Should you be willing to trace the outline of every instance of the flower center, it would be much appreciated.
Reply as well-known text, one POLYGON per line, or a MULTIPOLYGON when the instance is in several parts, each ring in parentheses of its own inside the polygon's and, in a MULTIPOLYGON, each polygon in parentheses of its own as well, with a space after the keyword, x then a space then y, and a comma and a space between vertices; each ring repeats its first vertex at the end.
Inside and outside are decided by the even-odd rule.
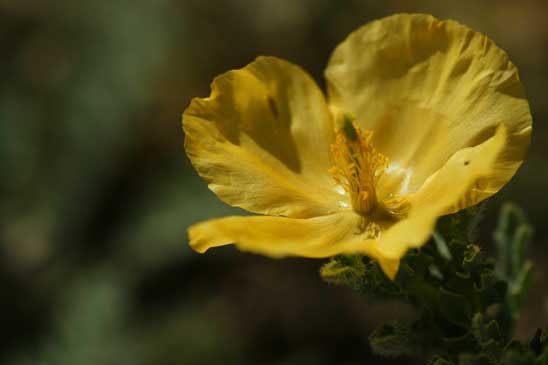
POLYGON ((368 130, 362 130, 356 126, 346 117, 344 127, 337 133, 334 144, 330 145, 335 164, 329 171, 337 183, 341 185, 350 195, 353 209, 361 214, 386 213, 391 217, 399 218, 407 213, 409 206, 407 199, 394 194, 379 202, 376 192, 377 183, 389 165, 389 159, 375 149, 372 143, 373 132, 368 130))

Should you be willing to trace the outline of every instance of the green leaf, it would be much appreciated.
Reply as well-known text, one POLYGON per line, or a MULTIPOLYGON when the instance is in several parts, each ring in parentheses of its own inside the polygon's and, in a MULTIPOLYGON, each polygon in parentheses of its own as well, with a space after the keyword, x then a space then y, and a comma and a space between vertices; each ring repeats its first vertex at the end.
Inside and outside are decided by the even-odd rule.
POLYGON ((494 365, 485 354, 470 354, 466 353, 468 354, 462 354, 459 358, 459 365, 494 365))
POLYGON ((527 261, 523 266, 511 284, 509 293, 513 301, 513 307, 515 311, 518 311, 524 301, 526 296, 534 281, 533 265, 531 261, 527 261))
POLYGON ((388 357, 410 356, 415 355, 419 352, 421 345, 419 339, 421 338, 412 329, 411 325, 395 321, 391 324, 384 324, 380 326, 370 335, 369 340, 372 351, 376 354, 388 357))
POLYGON ((441 281, 444 279, 443 273, 440 270, 436 265, 432 264, 431 264, 428 268, 430 275, 435 278, 441 281))
POLYGON ((504 341, 502 337, 498 323, 494 320, 492 320, 478 312, 474 317, 472 323, 472 332, 480 344, 493 340, 499 344, 502 345, 504 341))
POLYGON ((527 259, 528 246, 533 237, 533 229, 528 223, 527 219, 523 211, 514 204, 508 203, 501 208, 498 225, 494 233, 494 238, 497 244, 499 257, 498 256, 497 272, 500 278, 508 282, 508 286, 507 305, 510 312, 510 316, 514 321, 518 318, 520 308, 534 280, 533 269, 533 265, 531 261, 527 259))
POLYGON ((440 311, 445 318, 453 324, 465 327, 469 325, 472 313, 470 304, 464 296, 448 291, 441 287, 438 292, 439 306, 440 311))
POLYGON ((521 269, 526 261, 528 245, 532 238, 533 234, 533 229, 528 223, 526 216, 520 208, 511 203, 507 203, 502 206, 499 216, 499 221, 493 236, 497 244, 499 256, 498 265, 499 272, 502 277, 506 279, 513 279, 521 269))
POLYGON ((440 356, 435 356, 432 361, 431 364, 434 365, 455 365, 454 362, 451 361, 444 357, 440 356))
POLYGON ((363 276, 365 269, 361 256, 341 256, 332 257, 331 261, 323 265, 320 269, 320 274, 325 281, 331 284, 340 285, 348 285, 355 286, 357 283, 363 276))
POLYGON ((460 243, 467 243, 474 240, 478 230, 477 228, 483 216, 484 206, 483 204, 478 204, 453 214, 441 217, 438 222, 436 229, 445 237, 449 237, 453 240, 460 243))
POLYGON ((448 261, 452 261, 452 256, 447 244, 447 243, 443 237, 438 231, 434 230, 433 234, 432 232, 432 237, 436 245, 437 250, 441 257, 448 261))
POLYGON ((535 361, 535 356, 529 352, 525 353, 514 351, 506 352, 501 360, 501 365, 535 365, 539 364, 535 361))
POLYGON ((504 340, 502 336, 498 322, 478 312, 474 317, 472 323, 472 332, 475 337, 479 347, 485 357, 487 357, 493 364, 497 364, 504 351, 504 340))

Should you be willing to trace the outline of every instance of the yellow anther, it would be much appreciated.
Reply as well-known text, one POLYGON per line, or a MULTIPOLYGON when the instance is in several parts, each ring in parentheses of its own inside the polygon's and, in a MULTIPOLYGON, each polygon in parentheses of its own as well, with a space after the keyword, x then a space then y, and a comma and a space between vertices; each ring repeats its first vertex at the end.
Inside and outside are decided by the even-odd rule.
POLYGON ((398 195, 393 196, 388 198, 389 199, 384 199, 381 203, 383 210, 391 216, 397 218, 402 218, 406 216, 410 208, 410 204, 408 200, 404 197, 398 195))
POLYGON ((348 121, 344 128, 336 135, 335 142, 331 145, 331 149, 335 162, 335 166, 329 170, 338 184, 342 185, 345 190, 350 194, 353 208, 360 213, 366 213, 372 210, 377 204, 377 200, 375 187, 379 179, 388 165, 389 161, 387 157, 377 151, 371 143, 373 131, 364 131, 354 126, 348 121))

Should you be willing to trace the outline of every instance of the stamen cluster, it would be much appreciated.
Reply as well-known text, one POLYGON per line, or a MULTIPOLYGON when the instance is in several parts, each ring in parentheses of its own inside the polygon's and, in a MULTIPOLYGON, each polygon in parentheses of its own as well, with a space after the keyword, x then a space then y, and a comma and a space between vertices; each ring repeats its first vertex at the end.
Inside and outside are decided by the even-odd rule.
POLYGON ((360 213, 366 213, 372 210, 377 204, 377 199, 375 189, 378 181, 388 166, 390 160, 374 148, 371 141, 374 132, 367 130, 365 131, 353 126, 350 122, 346 122, 344 129, 337 133, 335 141, 331 146, 331 150, 334 158, 335 166, 328 171, 333 175, 336 182, 342 186, 351 196, 351 200, 353 208, 360 213))

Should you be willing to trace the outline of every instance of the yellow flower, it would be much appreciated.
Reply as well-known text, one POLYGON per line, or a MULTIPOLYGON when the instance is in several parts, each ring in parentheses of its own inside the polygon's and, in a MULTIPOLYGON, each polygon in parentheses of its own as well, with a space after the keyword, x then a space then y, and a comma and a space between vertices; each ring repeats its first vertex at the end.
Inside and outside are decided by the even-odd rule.
POLYGON ((320 258, 342 253, 361 253, 377 259, 386 274, 392 279, 396 274, 400 259, 408 249, 421 246, 428 240, 438 217, 473 205, 496 193, 514 174, 523 161, 530 141, 532 122, 528 104, 516 69, 504 52, 485 36, 451 20, 440 21, 429 15, 399 14, 370 23, 355 31, 334 50, 325 73, 327 80, 327 98, 307 73, 297 66, 273 57, 260 57, 243 69, 230 71, 215 78, 210 97, 193 100, 182 116, 186 151, 194 167, 216 195, 226 203, 243 208, 261 216, 232 216, 199 223, 189 228, 190 245, 200 253, 212 247, 234 243, 241 249, 275 257, 291 255, 320 258))

